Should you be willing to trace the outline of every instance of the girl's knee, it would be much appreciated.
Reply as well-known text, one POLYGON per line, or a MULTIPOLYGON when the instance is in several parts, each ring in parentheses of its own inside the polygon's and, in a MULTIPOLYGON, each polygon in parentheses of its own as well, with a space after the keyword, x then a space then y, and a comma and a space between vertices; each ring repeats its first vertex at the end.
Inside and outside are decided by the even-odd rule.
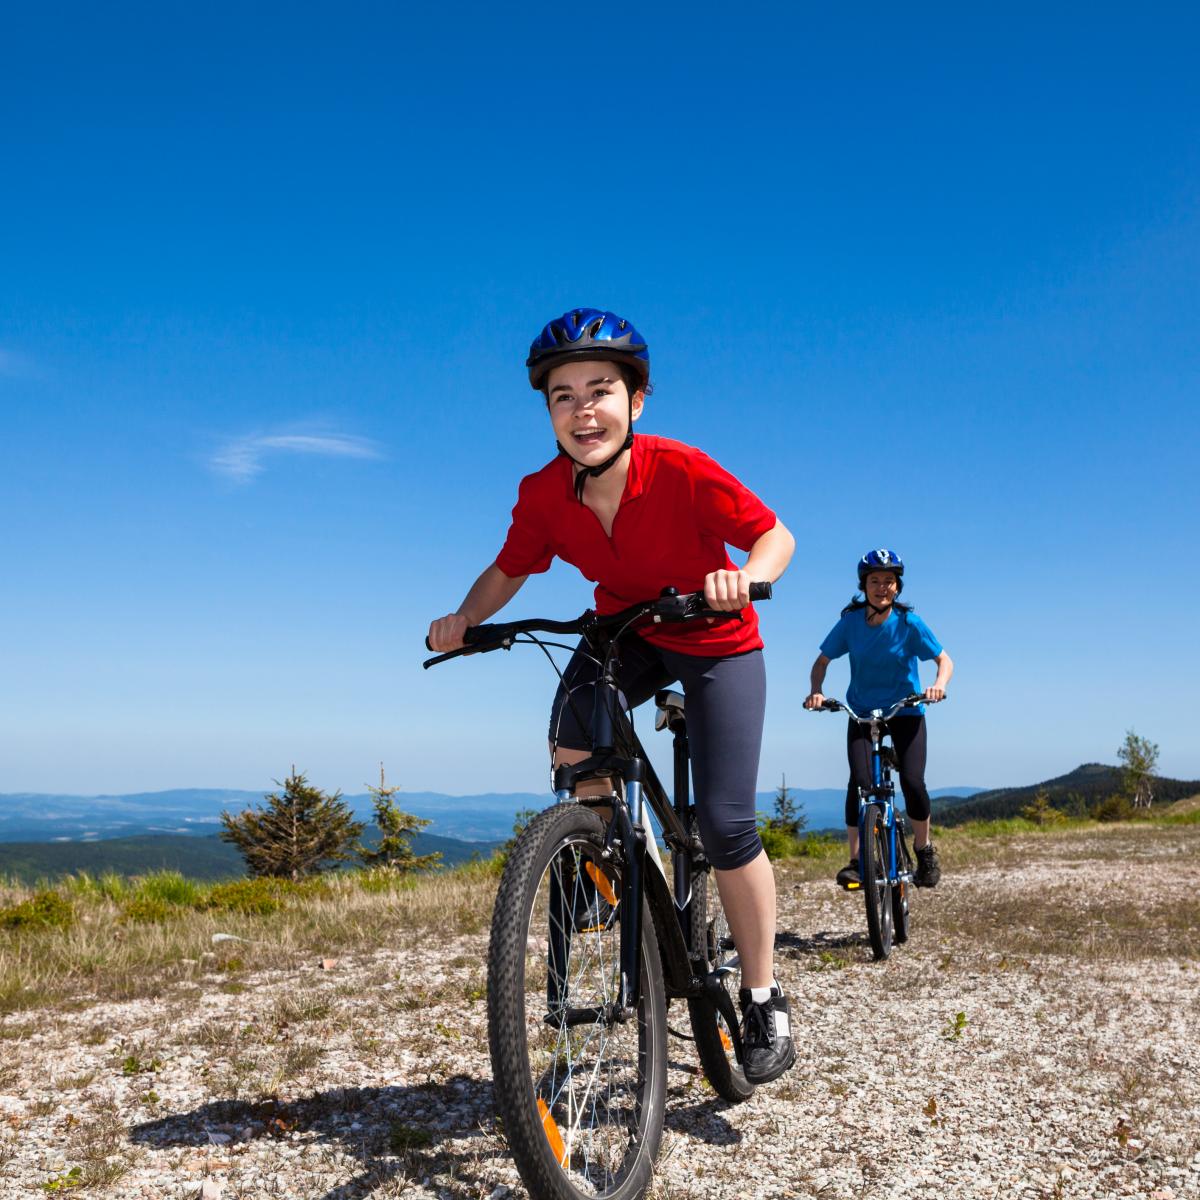
POLYGON ((720 853, 710 853, 708 857, 716 869, 724 871, 735 870, 752 862, 764 849, 756 827, 751 835, 738 839, 735 843, 731 842, 723 846, 720 853))

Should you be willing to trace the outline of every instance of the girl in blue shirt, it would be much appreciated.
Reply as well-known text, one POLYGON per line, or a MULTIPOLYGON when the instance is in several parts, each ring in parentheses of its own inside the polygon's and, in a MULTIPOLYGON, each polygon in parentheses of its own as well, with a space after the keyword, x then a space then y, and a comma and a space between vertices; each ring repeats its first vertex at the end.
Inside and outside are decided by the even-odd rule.
MULTIPOLYGON (((822 644, 811 673, 811 693, 804 702, 807 709, 819 708, 825 699, 822 689, 828 665, 834 659, 849 653, 851 672, 846 704, 862 716, 874 709, 888 709, 899 699, 911 694, 922 694, 930 703, 942 700, 953 671, 953 661, 926 624, 906 605, 897 600, 903 586, 904 563, 893 551, 872 549, 858 563, 858 583, 864 598, 852 600, 822 644), (919 678, 919 661, 936 661, 937 675, 934 684, 922 690, 919 678)), ((901 786, 912 830, 918 866, 913 881, 919 887, 934 887, 940 879, 940 867, 930 836, 930 801, 924 779, 927 751, 923 705, 901 709, 887 724, 897 756, 901 786)), ((842 888, 861 883, 858 856, 858 789, 872 787, 869 728, 851 719, 848 728, 847 750, 851 774, 844 808, 851 862, 836 875, 842 888)))

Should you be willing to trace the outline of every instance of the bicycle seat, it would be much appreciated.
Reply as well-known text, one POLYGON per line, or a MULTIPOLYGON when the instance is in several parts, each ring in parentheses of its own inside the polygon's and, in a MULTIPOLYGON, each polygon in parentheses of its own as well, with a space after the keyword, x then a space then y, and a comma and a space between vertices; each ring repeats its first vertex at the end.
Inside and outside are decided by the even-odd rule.
POLYGON ((655 703, 658 710, 655 721, 655 730, 662 730, 669 727, 673 729, 680 723, 684 721, 685 709, 685 699, 682 694, 669 690, 663 690, 656 693, 655 698, 655 703))

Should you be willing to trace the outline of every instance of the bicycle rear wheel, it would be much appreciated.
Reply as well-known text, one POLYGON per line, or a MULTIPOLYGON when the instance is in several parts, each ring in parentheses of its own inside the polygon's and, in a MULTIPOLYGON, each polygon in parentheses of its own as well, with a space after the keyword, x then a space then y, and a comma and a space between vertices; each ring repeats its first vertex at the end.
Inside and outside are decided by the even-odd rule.
MULTIPOLYGON (((891 887, 891 898, 894 928, 894 940, 896 944, 903 944, 908 940, 910 928, 910 883, 901 880, 891 887)), ((913 870, 912 860, 904 834, 897 820, 898 869, 901 874, 911 875, 913 870)))
POLYGON ((660 958, 650 914, 643 912, 639 1000, 633 1015, 623 1022, 614 1013, 620 985, 620 866, 602 859, 603 824, 595 812, 571 802, 547 809, 524 830, 505 867, 493 915, 488 968, 489 1037, 496 1108, 517 1167, 532 1196, 568 1200, 596 1197, 633 1200, 648 1187, 663 1128, 667 1060, 665 998, 660 958))
MULTIPOLYGON (((722 985, 730 995, 736 1013, 736 993, 740 964, 711 868, 694 873, 692 878, 690 958, 694 961, 703 959, 708 971, 720 971, 722 985)), ((741 1103, 753 1094, 756 1085, 748 1082, 736 1058, 732 1036, 725 1019, 711 1002, 703 997, 688 998, 689 1016, 699 1060, 705 1076, 719 1096, 731 1103, 741 1103)))
POLYGON ((887 832, 882 809, 878 804, 867 805, 864 823, 864 835, 860 849, 860 862, 869 936, 875 960, 885 960, 891 952, 893 938, 893 912, 888 875, 887 832))

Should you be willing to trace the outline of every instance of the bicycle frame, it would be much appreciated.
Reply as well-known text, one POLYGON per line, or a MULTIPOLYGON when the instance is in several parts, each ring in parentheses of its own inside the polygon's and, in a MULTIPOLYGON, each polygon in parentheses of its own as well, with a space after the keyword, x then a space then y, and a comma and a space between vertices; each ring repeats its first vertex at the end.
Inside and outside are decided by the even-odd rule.
POLYGON ((659 947, 668 999, 707 996, 724 1019, 734 1043, 737 1060, 742 1061, 741 1027, 728 994, 717 978, 699 974, 689 955, 691 939, 693 862, 704 861, 702 847, 689 836, 687 820, 690 807, 689 755, 684 714, 669 702, 674 693, 658 692, 656 702, 673 737, 673 802, 668 796, 618 700, 619 693, 609 657, 605 671, 597 682, 592 722, 593 753, 582 762, 555 768, 554 789, 558 802, 570 801, 579 783, 602 778, 619 779, 623 787, 605 795, 578 798, 580 803, 610 810, 602 857, 611 860, 618 844, 625 850, 621 897, 620 986, 611 1019, 628 1021, 637 1004, 640 973, 642 900, 647 894, 659 947), (649 851, 651 835, 644 818, 647 804, 658 819, 665 842, 672 853, 673 881, 669 884, 656 848, 649 851))
POLYGON ((874 714, 862 723, 869 724, 871 748, 872 787, 868 790, 859 788, 858 827, 861 847, 868 835, 866 824, 868 806, 874 802, 881 807, 886 830, 887 874, 889 884, 912 883, 912 872, 899 870, 898 839, 904 836, 895 812, 895 786, 892 780, 890 766, 885 760, 883 738, 886 733, 886 718, 881 719, 874 714))

